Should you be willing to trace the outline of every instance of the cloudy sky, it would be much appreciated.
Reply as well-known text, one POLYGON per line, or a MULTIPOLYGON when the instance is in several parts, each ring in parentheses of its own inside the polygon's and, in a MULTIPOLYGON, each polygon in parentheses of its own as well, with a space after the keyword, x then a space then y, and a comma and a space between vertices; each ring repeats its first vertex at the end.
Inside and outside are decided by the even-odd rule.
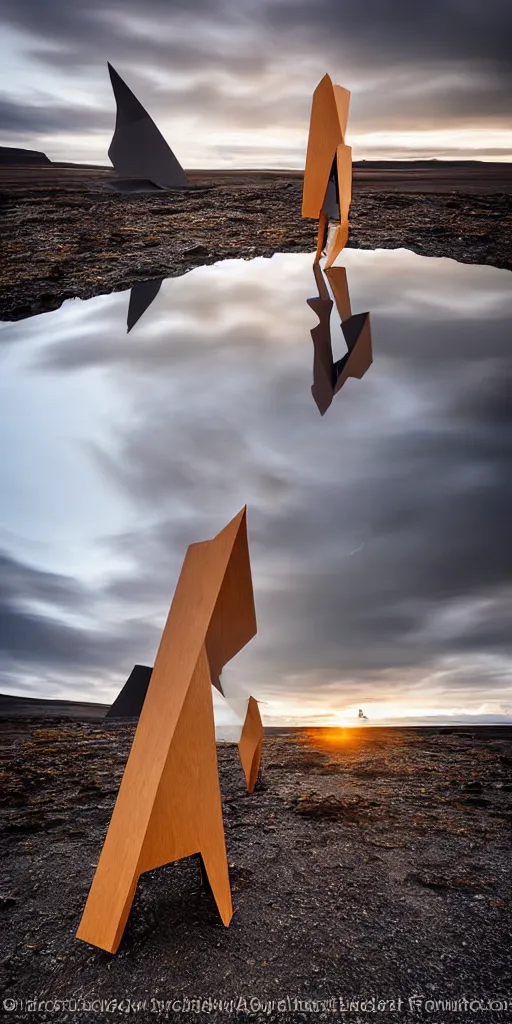
POLYGON ((474 158, 510 160, 512 156, 512 5, 509 0, 340 0, 89 0, 85 4, 61 0, 0 0, 0 144, 43 149, 50 158, 108 164, 107 151, 116 115, 106 63, 109 59, 149 110, 185 167, 303 167, 312 90, 325 72, 353 92, 348 138, 356 158, 474 158))
MULTIPOLYGON (((512 274, 388 249, 377 253, 349 250, 344 253, 353 312, 371 311, 374 363, 362 381, 349 380, 322 419, 311 397, 313 353, 310 332, 317 319, 305 300, 316 293, 309 254, 227 262, 163 282, 159 295, 129 335, 126 331, 128 292, 68 302, 58 311, 0 326, 0 691, 105 701, 112 699, 136 662, 151 664, 188 542, 210 538, 246 503, 259 633, 225 671, 226 685, 261 698, 266 721, 351 721, 361 705, 371 720, 434 715, 512 717, 511 608, 512 587, 511 356, 512 274)), ((343 352, 336 310, 332 320, 335 358, 343 352)))

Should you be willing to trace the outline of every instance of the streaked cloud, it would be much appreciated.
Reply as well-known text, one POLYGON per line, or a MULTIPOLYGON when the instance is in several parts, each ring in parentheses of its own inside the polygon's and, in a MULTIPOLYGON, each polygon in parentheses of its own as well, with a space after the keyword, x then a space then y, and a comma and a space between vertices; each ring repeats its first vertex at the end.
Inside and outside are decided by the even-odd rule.
MULTIPOLYGON (((37 442, 41 469, 35 479, 17 474, 7 451, 0 453, 12 483, 5 521, 4 551, 19 568, 5 575, 4 614, 25 614, 18 627, 27 649, 8 650, 7 677, 52 693, 66 668, 66 695, 114 691, 135 661, 151 661, 187 543, 211 535, 247 502, 259 626, 259 636, 225 671, 267 702, 266 716, 341 714, 357 702, 397 709, 497 713, 510 699, 512 560, 508 535, 512 509, 509 321, 512 310, 510 273, 418 257, 403 251, 364 252, 346 251, 353 310, 371 309, 376 362, 361 382, 350 381, 321 420, 310 395, 313 315, 305 299, 315 291, 310 256, 291 255, 250 262, 225 262, 164 283, 152 306, 128 336, 126 332, 127 293, 65 304, 60 311, 23 323, 3 325, 5 382, 13 403, 0 406, 10 434, 17 437, 20 466, 37 442), (26 508, 46 508, 49 494, 61 517, 56 522, 33 513, 35 548, 23 542, 16 493, 21 487, 26 508), (44 441, 68 436, 76 473, 58 472, 63 455, 44 455, 44 441), (75 511, 69 484, 79 495, 81 474, 87 482, 84 517, 75 511), (25 400, 37 411, 25 437, 25 400), (58 652, 58 619, 65 623, 62 651, 58 652), (45 482, 45 465, 53 466, 52 489, 45 482), (35 399, 41 390, 48 396, 39 408, 35 399), (20 591, 31 599, 20 611, 20 591), (65 548, 61 530, 69 517, 65 548)), ((24 535, 30 537, 30 517, 23 519, 24 535)))
POLYGON ((353 91, 349 134, 355 157, 410 156, 446 155, 508 158, 512 146, 510 124, 512 7, 506 0, 446 1, 413 5, 400 0, 323 0, 313 3, 302 0, 243 0, 235 5, 220 1, 191 3, 150 0, 142 6, 134 0, 110 0, 108 5, 92 0, 86 5, 70 5, 61 0, 3 0, 4 36, 0 47, 6 62, 3 114, 0 102, 0 133, 3 142, 46 149, 53 159, 87 159, 104 164, 115 112, 105 61, 110 60, 144 102, 186 166, 238 166, 250 157, 253 166, 303 166, 311 92, 326 70, 353 91))

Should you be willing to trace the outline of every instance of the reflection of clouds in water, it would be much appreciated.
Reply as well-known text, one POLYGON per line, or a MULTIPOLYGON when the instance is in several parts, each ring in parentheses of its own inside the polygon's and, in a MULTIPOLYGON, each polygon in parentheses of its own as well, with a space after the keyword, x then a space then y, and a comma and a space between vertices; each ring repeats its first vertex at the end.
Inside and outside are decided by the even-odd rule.
MULTIPOLYGON (((105 671, 126 676, 134 660, 150 662, 187 543, 211 536, 246 502, 249 508, 249 531, 260 636, 224 671, 244 680, 255 696, 287 694, 287 700, 339 705, 358 700, 362 682, 370 694, 420 694, 423 706, 434 668, 455 657, 464 678, 463 699, 470 701, 483 688, 504 699, 502 679, 481 656, 504 660, 510 655, 506 613, 512 569, 507 525, 510 508, 510 406, 506 398, 510 377, 508 326, 512 304, 511 276, 507 272, 424 259, 402 251, 360 252, 345 252, 352 311, 371 310, 375 362, 361 381, 349 380, 322 420, 311 398, 313 350, 309 333, 317 318, 305 302, 315 291, 310 256, 292 255, 220 264, 165 281, 151 306, 127 336, 128 293, 119 293, 86 303, 73 302, 30 323, 2 326, 14 389, 51 387, 55 408, 48 429, 37 420, 42 463, 46 441, 57 434, 68 440, 69 405, 82 406, 82 420, 73 438, 75 495, 81 497, 80 481, 87 478, 87 531, 72 509, 67 475, 39 477, 31 493, 34 529, 48 545, 37 563, 46 571, 56 569, 90 582, 95 568, 97 587, 89 599, 90 616, 118 638, 102 655, 105 671), (65 549, 49 515, 41 525, 36 510, 45 501, 69 515, 65 549), (132 643, 131 622, 137 623, 139 649, 132 643)), ((75 662, 68 658, 67 686, 79 686, 95 637, 85 633, 75 662)), ((452 673, 445 674, 436 706, 463 698, 452 673)), ((49 679, 42 645, 37 650, 39 680, 49 679)), ((14 462, 3 449, 2 464, 9 466, 11 488, 17 486, 14 462)), ((17 521, 8 501, 5 528, 16 534, 17 521)), ((26 451, 36 444, 26 409, 26 451)), ((20 545, 14 553, 31 563, 35 554, 20 545)), ((12 433, 22 428, 11 409, 12 433)), ((30 536, 28 517, 22 532, 30 536)))

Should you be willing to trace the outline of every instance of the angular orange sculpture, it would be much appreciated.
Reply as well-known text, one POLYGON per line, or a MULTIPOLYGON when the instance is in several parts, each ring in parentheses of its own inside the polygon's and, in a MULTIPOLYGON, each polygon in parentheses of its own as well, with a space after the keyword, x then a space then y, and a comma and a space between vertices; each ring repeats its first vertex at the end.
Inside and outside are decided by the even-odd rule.
POLYGON ((263 737, 263 726, 257 701, 251 696, 248 702, 247 712, 238 746, 240 759, 246 780, 248 792, 253 792, 259 774, 263 737))
POLYGON ((333 356, 330 323, 332 303, 320 265, 315 262, 313 269, 319 295, 306 301, 318 317, 319 323, 310 331, 314 348, 313 376, 312 395, 320 412, 323 416, 331 404, 334 396, 341 388, 349 376, 361 379, 372 363, 372 345, 369 312, 352 315, 345 267, 334 267, 325 272, 332 290, 341 321, 341 325, 348 351, 341 359, 334 361, 333 356))
POLYGON ((342 87, 333 83, 329 75, 325 75, 315 90, 313 95, 303 187, 302 217, 319 219, 316 260, 320 259, 322 252, 326 248, 326 267, 330 267, 348 240, 348 217, 351 199, 352 179, 352 150, 345 143, 350 97, 350 92, 342 87))
POLYGON ((140 874, 176 860, 199 852, 223 923, 228 926, 232 915, 231 894, 226 854, 216 752, 211 683, 225 664, 257 633, 244 508, 213 540, 189 545, 163 633, 148 689, 110 824, 76 937, 110 952, 116 952, 126 923, 140 874))

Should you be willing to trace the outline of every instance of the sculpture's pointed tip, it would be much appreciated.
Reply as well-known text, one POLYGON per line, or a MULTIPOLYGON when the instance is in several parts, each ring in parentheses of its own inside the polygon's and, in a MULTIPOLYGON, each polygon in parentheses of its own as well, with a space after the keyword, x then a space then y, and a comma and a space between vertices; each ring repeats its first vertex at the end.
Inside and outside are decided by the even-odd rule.
POLYGON ((318 89, 326 83, 333 84, 330 76, 327 72, 321 79, 318 84, 316 88, 318 89))

